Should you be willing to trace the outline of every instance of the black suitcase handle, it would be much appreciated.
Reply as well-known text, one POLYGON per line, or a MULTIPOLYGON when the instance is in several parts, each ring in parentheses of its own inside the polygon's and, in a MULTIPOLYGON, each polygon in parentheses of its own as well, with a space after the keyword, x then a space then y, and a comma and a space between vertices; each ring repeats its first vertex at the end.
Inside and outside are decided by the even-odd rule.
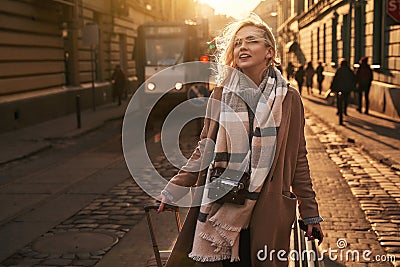
MULTIPOLYGON (((152 210, 158 210, 159 206, 159 204, 152 204, 144 207, 145 212, 149 229, 151 237, 155 258, 158 267, 162 267, 162 262, 155 233, 153 224, 150 212, 152 210)), ((178 230, 179 233, 182 227, 180 216, 179 209, 178 207, 166 204, 164 207, 164 211, 174 212, 175 214, 176 221, 178 230)))

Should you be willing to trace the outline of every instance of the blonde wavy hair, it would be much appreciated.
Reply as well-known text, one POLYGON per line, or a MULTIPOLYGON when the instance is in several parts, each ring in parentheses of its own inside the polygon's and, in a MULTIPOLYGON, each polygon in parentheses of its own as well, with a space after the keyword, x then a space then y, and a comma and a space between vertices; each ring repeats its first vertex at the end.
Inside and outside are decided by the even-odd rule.
MULTIPOLYGON (((266 46, 272 48, 274 53, 273 57, 267 62, 267 66, 271 65, 276 66, 280 64, 280 60, 276 57, 277 53, 276 41, 271 29, 259 16, 254 13, 250 13, 249 17, 241 20, 235 21, 225 26, 225 27, 220 35, 214 38, 216 46, 216 52, 215 54, 216 62, 221 65, 231 67, 237 70, 237 66, 233 55, 235 38, 239 30, 246 26, 254 26, 260 29, 264 32, 264 41, 266 46)), ((217 81, 222 82, 226 77, 226 72, 219 69, 217 72, 217 81)))

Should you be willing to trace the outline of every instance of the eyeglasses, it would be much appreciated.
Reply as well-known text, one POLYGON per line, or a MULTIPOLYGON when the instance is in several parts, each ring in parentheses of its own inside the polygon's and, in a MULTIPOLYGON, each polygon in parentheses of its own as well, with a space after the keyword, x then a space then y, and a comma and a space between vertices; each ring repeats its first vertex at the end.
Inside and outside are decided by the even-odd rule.
POLYGON ((233 44, 235 48, 242 46, 243 42, 247 45, 256 44, 260 42, 264 42, 266 40, 263 38, 258 38, 250 36, 250 37, 243 38, 234 40, 234 42, 233 44))

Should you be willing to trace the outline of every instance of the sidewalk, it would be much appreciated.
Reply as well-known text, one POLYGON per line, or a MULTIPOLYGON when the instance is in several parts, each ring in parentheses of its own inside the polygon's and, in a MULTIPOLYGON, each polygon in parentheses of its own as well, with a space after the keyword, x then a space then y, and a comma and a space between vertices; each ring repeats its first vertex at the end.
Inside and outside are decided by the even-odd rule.
POLYGON ((51 141, 59 139, 68 139, 80 136, 97 129, 102 126, 105 122, 111 120, 123 118, 128 102, 129 101, 123 101, 121 107, 114 103, 98 107, 95 112, 91 109, 82 111, 81 116, 81 128, 77 128, 77 119, 75 113, 28 127, 3 133, 0 134, 0 147, 2 148, 2 152, 0 155, 0 165, 24 158, 38 153, 51 147, 51 141))
POLYGON ((397 121, 383 117, 382 114, 373 111, 369 111, 369 115, 359 113, 354 105, 349 105, 347 112, 349 116, 344 116, 344 125, 340 126, 338 117, 336 114, 336 106, 328 105, 326 100, 314 89, 313 94, 308 96, 304 91, 302 97, 305 110, 315 116, 330 127, 330 128, 350 142, 355 144, 360 147, 375 159, 387 165, 396 170, 400 170, 400 121, 397 121))
MULTIPOLYGON (((384 118, 378 113, 371 111, 369 115, 362 114, 356 111, 355 107, 351 105, 348 110, 349 115, 344 117, 344 126, 339 126, 335 107, 328 105, 325 99, 314 90, 314 95, 307 95, 305 91, 302 96, 305 108, 308 112, 314 115, 350 141, 361 147, 376 159, 396 169, 400 169, 400 121, 396 121, 384 118)), ((51 147, 51 140, 74 138, 94 130, 102 126, 106 121, 116 119, 123 118, 128 102, 124 102, 121 106, 113 104, 98 107, 96 111, 88 110, 83 111, 81 115, 81 121, 82 127, 78 130, 76 117, 75 113, 39 124, 21 129, 0 134, 0 145, 2 149, 0 156, 0 165, 20 159, 34 154, 51 147)))
MULTIPOLYGON (((344 126, 339 126, 335 107, 327 105, 325 100, 316 94, 309 96, 304 92, 303 100, 306 111, 328 125, 347 140, 354 143, 376 158, 394 168, 399 168, 400 158, 398 149, 400 145, 400 122, 393 121, 379 117, 379 114, 372 113, 368 115, 358 113, 352 105, 348 111, 349 116, 344 116, 344 126)), ((123 102, 122 107, 115 104, 99 107, 96 112, 89 110, 82 112, 82 129, 76 129, 76 115, 73 114, 27 128, 1 134, 0 143, 2 150, 0 157, 0 165, 9 162, 26 157, 52 146, 52 141, 65 138, 74 138, 99 128, 107 121, 122 118, 126 108, 127 102, 123 102)), ((146 226, 145 218, 143 218, 138 225, 132 228, 130 232, 99 262, 97 266, 111 266, 116 262, 121 266, 139 266, 137 264, 142 263, 143 258, 147 259, 152 254, 151 245, 146 226), (134 251, 133 247, 139 249, 134 251)), ((335 204, 339 209, 349 206, 352 213, 341 214, 344 218, 355 217, 354 210, 358 205, 347 202, 349 198, 345 197, 338 197, 345 202, 342 206, 335 204)), ((160 220, 167 227, 166 236, 170 238, 176 236, 173 220, 160 220)), ((321 167, 320 172, 326 172, 326 165, 321 164, 321 158, 316 153, 313 166, 321 167)), ((159 239, 163 241, 162 248, 167 248, 171 241, 163 236, 159 239)), ((320 186, 324 190, 332 190, 331 186, 326 186, 325 176, 320 186)), ((346 235, 327 236, 327 242, 331 237, 333 243, 337 239, 346 235)), ((335 182, 335 176, 327 172, 326 177, 335 182)), ((345 236, 352 243, 358 242, 352 241, 351 233, 345 236)), ((338 184, 338 192, 344 191, 338 184)), ((372 237, 365 234, 364 239, 372 237)), ((330 215, 323 214, 327 219, 330 215)), ((335 227, 331 232, 337 231, 335 227)), ((331 162, 327 158, 325 162, 331 162)), ((343 229, 349 229, 346 225, 343 229)))

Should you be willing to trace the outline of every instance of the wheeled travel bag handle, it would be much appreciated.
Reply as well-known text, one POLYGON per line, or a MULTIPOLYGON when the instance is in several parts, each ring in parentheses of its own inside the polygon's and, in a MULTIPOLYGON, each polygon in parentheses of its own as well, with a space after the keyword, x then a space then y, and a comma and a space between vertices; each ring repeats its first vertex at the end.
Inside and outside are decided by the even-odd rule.
MULTIPOLYGON (((153 248, 155 258, 157 265, 157 267, 163 267, 162 262, 155 233, 153 224, 150 212, 152 210, 158 210, 159 206, 159 204, 151 204, 153 205, 148 205, 144 207, 145 212, 149 229, 151 237, 153 248)), ((174 212, 175 214, 176 222, 179 233, 182 227, 180 216, 179 209, 179 208, 175 206, 167 205, 167 203, 164 207, 164 211, 174 212)))

